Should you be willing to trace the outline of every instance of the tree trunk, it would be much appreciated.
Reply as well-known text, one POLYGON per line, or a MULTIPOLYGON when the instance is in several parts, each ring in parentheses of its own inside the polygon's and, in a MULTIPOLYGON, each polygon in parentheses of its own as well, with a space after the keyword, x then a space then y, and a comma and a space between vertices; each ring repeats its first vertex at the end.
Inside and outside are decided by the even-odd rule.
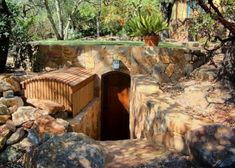
POLYGON ((59 21, 59 30, 61 39, 64 39, 64 24, 62 16, 61 5, 59 1, 60 0, 55 0, 56 7, 58 19, 59 21))
POLYGON ((56 36, 57 40, 63 40, 63 39, 60 35, 58 29, 57 30, 56 25, 54 19, 53 19, 51 11, 48 4, 48 0, 44 0, 43 2, 45 6, 47 12, 47 16, 52 26, 52 28, 56 36))
POLYGON ((68 31, 70 26, 73 19, 73 16, 75 12, 76 12, 78 7, 82 1, 81 0, 77 2, 72 11, 70 15, 69 13, 69 18, 66 25, 64 32, 64 35, 65 39, 68 39, 68 31))
POLYGON ((10 15, 11 15, 6 3, 5 0, 0 0, 0 18, 5 18, 4 25, 0 30, 0 73, 3 73, 5 70, 6 63, 7 59, 9 44, 9 38, 11 27, 10 15))
POLYGON ((102 0, 99 0, 98 14, 96 18, 96 22, 97 32, 97 37, 101 36, 100 35, 100 22, 101 12, 102 4, 102 0))

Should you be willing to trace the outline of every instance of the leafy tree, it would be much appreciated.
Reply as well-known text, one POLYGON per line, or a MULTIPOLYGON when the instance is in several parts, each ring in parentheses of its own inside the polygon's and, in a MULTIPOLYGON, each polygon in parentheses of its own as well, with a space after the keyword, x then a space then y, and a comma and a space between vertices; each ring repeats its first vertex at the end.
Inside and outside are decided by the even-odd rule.
POLYGON ((172 14, 173 7, 175 3, 177 0, 160 0, 160 7, 165 19, 165 21, 166 19, 169 26, 170 22, 170 21, 172 14))
POLYGON ((9 10, 5 0, 0 0, 0 73, 4 72, 5 71, 5 67, 7 59, 9 44, 9 38, 11 31, 10 33, 11 27, 11 14, 9 10))
MULTIPOLYGON (((218 24, 222 25, 228 32, 224 37, 220 35, 224 33, 221 33, 216 35, 214 39, 215 40, 219 40, 220 43, 221 44, 212 49, 205 48, 211 53, 211 57, 213 55, 212 53, 218 49, 224 46, 227 46, 226 49, 227 50, 222 64, 222 68, 220 70, 219 77, 222 79, 227 79, 233 82, 235 82, 235 11, 235 1, 233 0, 222 0, 218 3, 217 4, 215 0, 206 0, 208 1, 200 0, 191 0, 197 3, 203 10, 212 19, 218 24)), ((208 41, 212 41, 212 37, 208 36, 208 41)), ((221 32, 221 27, 220 30, 221 32)))

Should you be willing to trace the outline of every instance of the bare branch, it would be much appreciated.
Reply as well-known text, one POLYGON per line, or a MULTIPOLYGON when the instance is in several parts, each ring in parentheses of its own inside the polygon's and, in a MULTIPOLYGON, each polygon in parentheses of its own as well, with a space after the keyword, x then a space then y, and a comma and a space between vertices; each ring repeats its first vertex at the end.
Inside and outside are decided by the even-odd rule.
POLYGON ((211 8, 209 8, 204 1, 205 0, 197 0, 198 4, 203 8, 206 13, 210 14, 210 16, 214 19, 218 21, 233 34, 235 35, 235 23, 230 22, 223 17, 223 16, 216 6, 214 5, 213 0, 208 0, 208 4, 211 8), (212 12, 211 7, 214 11, 216 12, 212 12))

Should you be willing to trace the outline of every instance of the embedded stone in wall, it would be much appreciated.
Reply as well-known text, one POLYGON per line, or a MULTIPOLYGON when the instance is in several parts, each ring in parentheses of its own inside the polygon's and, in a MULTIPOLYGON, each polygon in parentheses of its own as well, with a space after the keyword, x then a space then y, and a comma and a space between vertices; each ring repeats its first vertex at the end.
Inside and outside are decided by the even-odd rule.
POLYGON ((184 49, 170 48, 147 47, 143 46, 128 46, 106 45, 76 46, 66 45, 68 46, 60 45, 52 45, 45 49, 45 55, 40 51, 36 51, 35 57, 40 59, 33 64, 36 66, 42 66, 42 69, 46 67, 59 68, 65 66, 69 67, 73 66, 77 66, 92 70, 95 73, 101 74, 108 71, 112 70, 112 62, 115 57, 120 60, 121 64, 120 69, 124 69, 129 71, 131 75, 136 74, 147 74, 151 75, 156 78, 160 82, 177 81, 182 77, 189 74, 194 69, 201 65, 205 60, 205 54, 200 51, 193 50, 182 48, 184 49), (190 55, 196 55, 194 60, 193 58, 195 57, 190 55), (171 64, 175 65, 174 69, 171 64), (189 64, 193 66, 185 66, 189 64), (160 71, 159 72, 158 67, 160 67, 160 71))
POLYGON ((62 52, 62 56, 68 58, 72 58, 76 57, 77 53, 77 47, 69 46, 63 46, 62 52))
POLYGON ((53 58, 54 57, 61 57, 62 55, 61 56, 62 51, 62 47, 64 46, 61 45, 49 45, 49 49, 47 54, 48 56, 53 58))
POLYGON ((170 77, 171 77, 174 72, 175 68, 175 64, 169 64, 166 68, 165 72, 169 78, 170 77))
POLYGON ((50 45, 37 45, 39 46, 38 51, 42 54, 46 54, 47 55, 48 54, 50 45))
POLYGON ((161 56, 160 58, 162 62, 162 63, 167 64, 171 63, 171 60, 169 55, 163 55, 165 56, 161 56))
POLYGON ((92 47, 90 46, 84 46, 82 52, 81 50, 81 54, 78 56, 77 57, 78 62, 77 62, 80 66, 81 67, 88 69, 90 69, 94 68, 94 59, 92 55, 92 47))

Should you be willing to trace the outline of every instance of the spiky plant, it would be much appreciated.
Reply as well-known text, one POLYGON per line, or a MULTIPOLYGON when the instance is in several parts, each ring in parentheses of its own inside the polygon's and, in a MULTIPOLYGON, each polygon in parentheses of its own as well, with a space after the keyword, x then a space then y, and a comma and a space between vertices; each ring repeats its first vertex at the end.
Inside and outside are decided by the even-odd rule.
POLYGON ((141 13, 128 21, 125 26, 125 29, 130 36, 144 36, 157 35, 161 32, 168 29, 168 27, 167 23, 159 13, 155 12, 148 12, 144 13, 141 13))

